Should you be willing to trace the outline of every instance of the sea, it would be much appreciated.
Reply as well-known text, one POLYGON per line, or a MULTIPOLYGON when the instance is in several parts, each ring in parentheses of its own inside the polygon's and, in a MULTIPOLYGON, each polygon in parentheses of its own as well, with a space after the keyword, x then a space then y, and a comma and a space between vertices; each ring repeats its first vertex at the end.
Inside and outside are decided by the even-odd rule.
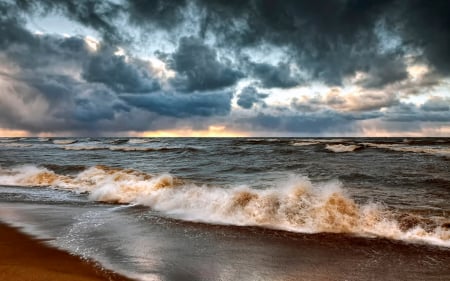
POLYGON ((450 280, 450 138, 136 138, 126 137, 104 138, 0 138, 0 221, 18 227, 56 247, 95 261, 104 267, 138 280, 450 280))

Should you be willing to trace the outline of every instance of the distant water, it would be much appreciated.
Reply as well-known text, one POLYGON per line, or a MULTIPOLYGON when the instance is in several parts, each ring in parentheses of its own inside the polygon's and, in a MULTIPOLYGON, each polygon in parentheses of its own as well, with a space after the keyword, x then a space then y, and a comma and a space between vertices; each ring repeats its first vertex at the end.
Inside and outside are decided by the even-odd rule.
POLYGON ((52 244, 85 256, 97 259, 108 267, 142 280, 339 280, 377 280, 377 270, 384 269, 386 280, 395 280, 408 276, 408 280, 450 280, 450 267, 450 138, 352 138, 348 139, 242 138, 208 139, 186 138, 1 138, 0 143, 0 219, 22 227, 36 235, 55 239, 52 244), (405 263, 400 271, 394 267, 390 273, 388 257, 400 259, 405 263), (235 264, 234 257, 243 257, 242 264, 235 264), (339 257, 334 263, 327 260, 329 255, 339 257), (352 266, 355 262, 364 263, 359 269, 352 266), (420 254, 426 259, 413 259, 420 254), (276 255, 277 261, 268 261, 276 255), (324 269, 316 268, 323 263, 324 269))

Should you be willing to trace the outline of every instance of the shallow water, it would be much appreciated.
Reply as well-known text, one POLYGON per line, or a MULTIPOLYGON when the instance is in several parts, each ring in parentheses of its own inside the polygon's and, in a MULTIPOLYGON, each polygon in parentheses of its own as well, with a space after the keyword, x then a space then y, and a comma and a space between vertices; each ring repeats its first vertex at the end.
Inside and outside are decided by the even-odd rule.
POLYGON ((51 238, 54 245, 98 260, 108 267, 142 280, 397 280, 448 280, 450 276, 450 157, 450 139, 173 139, 101 138, 37 139, 1 139, 0 148, 0 218, 41 237, 51 238))

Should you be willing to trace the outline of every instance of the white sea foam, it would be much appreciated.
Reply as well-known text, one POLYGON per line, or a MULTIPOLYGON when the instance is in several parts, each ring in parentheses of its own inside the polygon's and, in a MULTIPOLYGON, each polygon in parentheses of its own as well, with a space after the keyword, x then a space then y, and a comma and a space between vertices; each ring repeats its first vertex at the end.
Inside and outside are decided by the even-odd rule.
POLYGON ((53 143, 59 145, 65 145, 72 144, 77 142, 77 140, 73 139, 59 139, 57 140, 53 140, 53 143))
POLYGON ((26 143, 16 143, 12 142, 14 143, 0 143, 0 147, 4 147, 19 148, 32 147, 32 144, 26 143))
POLYGON ((246 141, 251 142, 278 142, 281 140, 277 138, 249 138, 250 139, 246 139, 246 141))
POLYGON ((155 141, 154 139, 140 138, 136 138, 134 139, 129 139, 128 143, 133 144, 142 144, 151 142, 155 141))
POLYGON ((319 142, 311 141, 295 141, 297 142, 292 142, 291 145, 294 146, 307 146, 319 144, 319 142))
POLYGON ((385 144, 365 143, 360 143, 363 145, 370 147, 384 149, 401 152, 422 153, 435 155, 440 156, 450 157, 450 147, 438 146, 415 146, 399 144, 385 144))
POLYGON ((16 139, 9 139, 5 138, 1 139, 0 137, 0 143, 11 143, 16 141, 16 139))
POLYGON ((104 150, 109 148, 109 146, 105 145, 96 145, 88 144, 84 144, 82 145, 67 145, 63 147, 66 150, 73 150, 77 151, 86 150, 104 150))
POLYGON ((334 145, 328 144, 324 147, 328 150, 338 153, 347 152, 351 152, 356 150, 357 149, 361 148, 361 146, 355 145, 350 145, 336 144, 334 145))
POLYGON ((136 146, 117 146, 115 147, 108 147, 109 150, 114 151, 125 151, 123 152, 132 151, 154 151, 166 149, 170 149, 171 148, 159 147, 160 148, 154 147, 136 146))
POLYGON ((128 152, 139 151, 143 152, 171 150, 199 150, 203 147, 195 146, 150 146, 128 145, 113 145, 91 144, 84 144, 82 145, 78 144, 76 145, 69 145, 62 147, 66 150, 74 150, 78 151, 87 150, 106 150, 117 151, 128 152))
POLYGON ((321 143, 341 143, 347 141, 344 139, 309 139, 309 141, 321 143))
POLYGON ((146 205, 168 216, 184 220, 222 224, 259 226, 298 232, 314 233, 319 232, 350 233, 358 235, 376 236, 409 241, 420 241, 450 247, 450 237, 449 218, 443 217, 423 218, 413 214, 399 214, 376 204, 359 204, 349 197, 339 182, 331 182, 320 184, 313 184, 306 178, 293 176, 273 188, 262 190, 240 185, 233 188, 227 188, 187 183, 168 174, 152 175, 135 170, 96 166, 87 169, 73 176, 61 175, 44 168, 29 165, 0 170, 0 184, 26 186, 48 186, 80 192, 88 192, 90 200, 114 203, 125 203, 146 205))

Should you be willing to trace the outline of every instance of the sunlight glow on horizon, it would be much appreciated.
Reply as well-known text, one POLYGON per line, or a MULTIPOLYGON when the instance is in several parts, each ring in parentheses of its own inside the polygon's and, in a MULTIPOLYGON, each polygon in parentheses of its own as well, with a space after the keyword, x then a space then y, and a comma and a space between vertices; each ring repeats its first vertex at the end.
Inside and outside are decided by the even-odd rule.
POLYGON ((28 132, 24 130, 15 130, 0 128, 0 137, 25 137, 29 136, 29 132, 28 132))
POLYGON ((218 125, 212 125, 206 130, 194 130, 190 128, 186 128, 173 130, 168 130, 148 131, 140 133, 135 133, 135 136, 146 137, 246 137, 250 135, 244 132, 234 131, 226 129, 226 126, 218 125))

